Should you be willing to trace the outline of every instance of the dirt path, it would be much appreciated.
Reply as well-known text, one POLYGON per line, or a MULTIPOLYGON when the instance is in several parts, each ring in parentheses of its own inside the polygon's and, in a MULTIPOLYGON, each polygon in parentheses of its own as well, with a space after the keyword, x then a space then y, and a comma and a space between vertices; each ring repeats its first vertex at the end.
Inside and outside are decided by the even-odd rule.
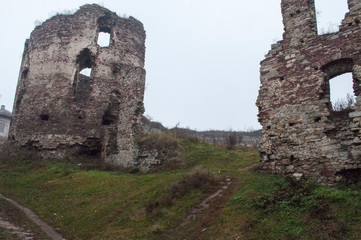
MULTIPOLYGON (((10 203, 17 208, 23 211, 27 217, 29 219, 37 225, 50 239, 57 240, 66 240, 50 226, 41 220, 34 212, 29 209, 25 207, 24 207, 15 201, 6 197, 0 194, 0 198, 10 203)), ((4 228, 5 229, 18 235, 21 239, 24 239, 29 240, 34 238, 29 234, 27 235, 23 233, 21 228, 14 225, 7 221, 0 218, 0 227, 4 228)))
POLYGON ((33 240, 34 238, 34 234, 30 231, 25 231, 23 228, 16 226, 8 221, 7 221, 0 217, 0 228, 2 228, 4 229, 11 234, 14 234, 18 236, 18 238, 22 239, 23 240, 33 240))
MULTIPOLYGON (((239 185, 238 181, 235 182, 230 176, 226 176, 217 189, 210 195, 194 208, 190 212, 180 223, 177 228, 172 231, 167 235, 168 239, 177 240, 175 239, 183 240, 200 239, 204 239, 204 234, 210 226, 212 226, 217 219, 221 214, 224 207, 228 202, 233 195, 239 185)), ((258 163, 250 166, 238 169, 240 171, 248 171, 258 167, 258 163)))
POLYGON ((166 237, 173 240, 180 239, 184 240, 189 239, 204 239, 203 233, 207 231, 207 228, 211 226, 215 222, 222 211, 225 205, 233 194, 236 188, 236 185, 228 175, 220 184, 220 186, 210 195, 194 208, 190 212, 181 222, 176 229, 170 232, 166 237))
POLYGON ((195 208, 190 212, 190 213, 183 221, 179 226, 179 228, 183 227, 191 222, 192 220, 197 218, 197 214, 199 214, 210 206, 210 205, 216 198, 221 197, 223 196, 223 192, 228 189, 229 185, 233 182, 231 182, 231 178, 227 176, 225 179, 225 182, 222 182, 221 186, 222 187, 209 196, 204 200, 195 208))

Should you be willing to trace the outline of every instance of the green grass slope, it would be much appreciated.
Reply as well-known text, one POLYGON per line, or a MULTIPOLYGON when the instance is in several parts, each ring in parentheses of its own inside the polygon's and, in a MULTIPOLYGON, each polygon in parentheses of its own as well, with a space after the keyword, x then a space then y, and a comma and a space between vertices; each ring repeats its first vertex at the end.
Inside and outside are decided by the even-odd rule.
MULTIPOLYGON (((251 170, 247 168, 258 163, 258 152, 254 149, 244 149, 228 150, 224 147, 207 144, 190 139, 179 139, 181 147, 181 158, 184 163, 182 169, 146 174, 129 174, 124 170, 113 171, 93 170, 78 164, 62 161, 42 161, 9 159, 0 161, 0 193, 15 200, 37 213, 40 218, 61 232, 68 239, 172 239, 175 229, 182 231, 187 228, 178 228, 188 213, 215 189, 185 183, 200 165, 207 173, 220 181, 225 176, 230 176, 233 182, 231 195, 224 198, 222 208, 217 210, 217 218, 211 217, 212 213, 211 208, 202 220, 207 228, 193 234, 177 234, 184 239, 193 239, 194 234, 200 239, 361 239, 361 192, 359 186, 353 186, 329 188, 311 182, 303 181, 298 182, 279 176, 270 175, 251 170), (179 197, 168 197, 175 185, 186 188, 179 197)), ((0 237, 4 233, 0 229, 0 237)))

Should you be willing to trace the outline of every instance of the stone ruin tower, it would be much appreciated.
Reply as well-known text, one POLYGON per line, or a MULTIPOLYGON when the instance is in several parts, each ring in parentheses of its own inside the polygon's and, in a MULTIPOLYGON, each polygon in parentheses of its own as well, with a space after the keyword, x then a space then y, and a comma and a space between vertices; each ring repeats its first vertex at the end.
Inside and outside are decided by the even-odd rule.
POLYGON ((127 18, 120 18, 114 13, 95 4, 82 6, 77 12, 71 15, 58 15, 53 17, 34 29, 26 43, 21 66, 13 111, 13 120, 9 135, 10 143, 18 147, 23 147, 38 150, 40 154, 46 157, 68 157, 80 154, 98 156, 109 163, 126 166, 136 165, 137 149, 135 138, 142 131, 141 118, 144 111, 143 102, 145 79, 144 61, 145 53, 145 33, 142 23, 131 17, 127 18), (97 44, 99 32, 110 33, 110 42, 108 47, 102 47, 97 44), (91 68, 90 77, 79 73, 86 68, 91 68))
POLYGON ((361 0, 348 0, 349 11, 342 22, 339 32, 330 34, 318 35, 317 30, 314 0, 282 0, 281 5, 285 32, 282 40, 275 44, 262 62, 260 70, 261 85, 257 102, 259 110, 259 121, 263 128, 263 136, 260 148, 261 156, 261 168, 272 172, 289 175, 303 175, 331 185, 342 178, 354 181, 359 181, 361 176, 361 50, 361 0), (356 104, 351 110, 338 112, 333 111, 330 101, 330 95, 329 80, 337 76, 348 72, 353 74, 353 87, 356 98, 356 104))

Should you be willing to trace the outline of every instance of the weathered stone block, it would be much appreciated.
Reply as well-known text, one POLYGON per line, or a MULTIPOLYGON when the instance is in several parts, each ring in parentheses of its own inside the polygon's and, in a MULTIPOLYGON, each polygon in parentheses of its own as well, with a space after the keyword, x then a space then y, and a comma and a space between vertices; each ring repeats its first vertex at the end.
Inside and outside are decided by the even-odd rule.
POLYGON ((291 161, 288 159, 284 159, 280 162, 284 165, 288 165, 291 164, 291 161))
POLYGON ((358 112, 353 112, 349 113, 349 117, 351 118, 354 118, 361 117, 361 111, 356 111, 358 112))

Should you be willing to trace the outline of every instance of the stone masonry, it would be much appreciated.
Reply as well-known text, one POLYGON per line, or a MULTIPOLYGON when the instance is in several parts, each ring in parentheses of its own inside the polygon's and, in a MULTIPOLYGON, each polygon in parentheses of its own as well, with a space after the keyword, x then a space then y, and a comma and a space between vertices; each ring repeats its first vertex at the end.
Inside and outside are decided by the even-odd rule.
POLYGON ((105 162, 125 166, 135 166, 137 157, 136 136, 142 132, 141 118, 144 111, 143 102, 145 79, 144 61, 145 53, 145 33, 142 23, 132 17, 126 18, 120 18, 115 13, 97 5, 83 5, 76 13, 69 15, 58 14, 34 29, 26 43, 21 66, 13 111, 13 120, 9 134, 10 144, 19 148, 36 149, 43 157, 55 157, 59 158, 80 155, 88 155, 101 157, 105 162), (98 34, 102 32, 110 34, 110 44, 106 47, 102 47, 97 44, 98 34), (91 75, 88 77, 80 73, 84 68, 91 68, 91 75))
POLYGON ((261 156, 261 167, 271 172, 280 174, 310 177, 324 183, 332 184, 341 179, 356 181, 361 177, 361 25, 361 0, 348 0, 349 10, 340 26, 339 32, 328 34, 318 35, 317 30, 314 0, 282 0, 281 5, 285 32, 282 40, 275 44, 262 62, 260 70, 261 85, 257 102, 259 110, 259 121, 263 128, 263 135, 260 148, 261 156), (356 103, 352 110, 339 112, 333 111, 330 100, 329 80, 337 76, 348 72, 353 74, 353 84, 356 103))

